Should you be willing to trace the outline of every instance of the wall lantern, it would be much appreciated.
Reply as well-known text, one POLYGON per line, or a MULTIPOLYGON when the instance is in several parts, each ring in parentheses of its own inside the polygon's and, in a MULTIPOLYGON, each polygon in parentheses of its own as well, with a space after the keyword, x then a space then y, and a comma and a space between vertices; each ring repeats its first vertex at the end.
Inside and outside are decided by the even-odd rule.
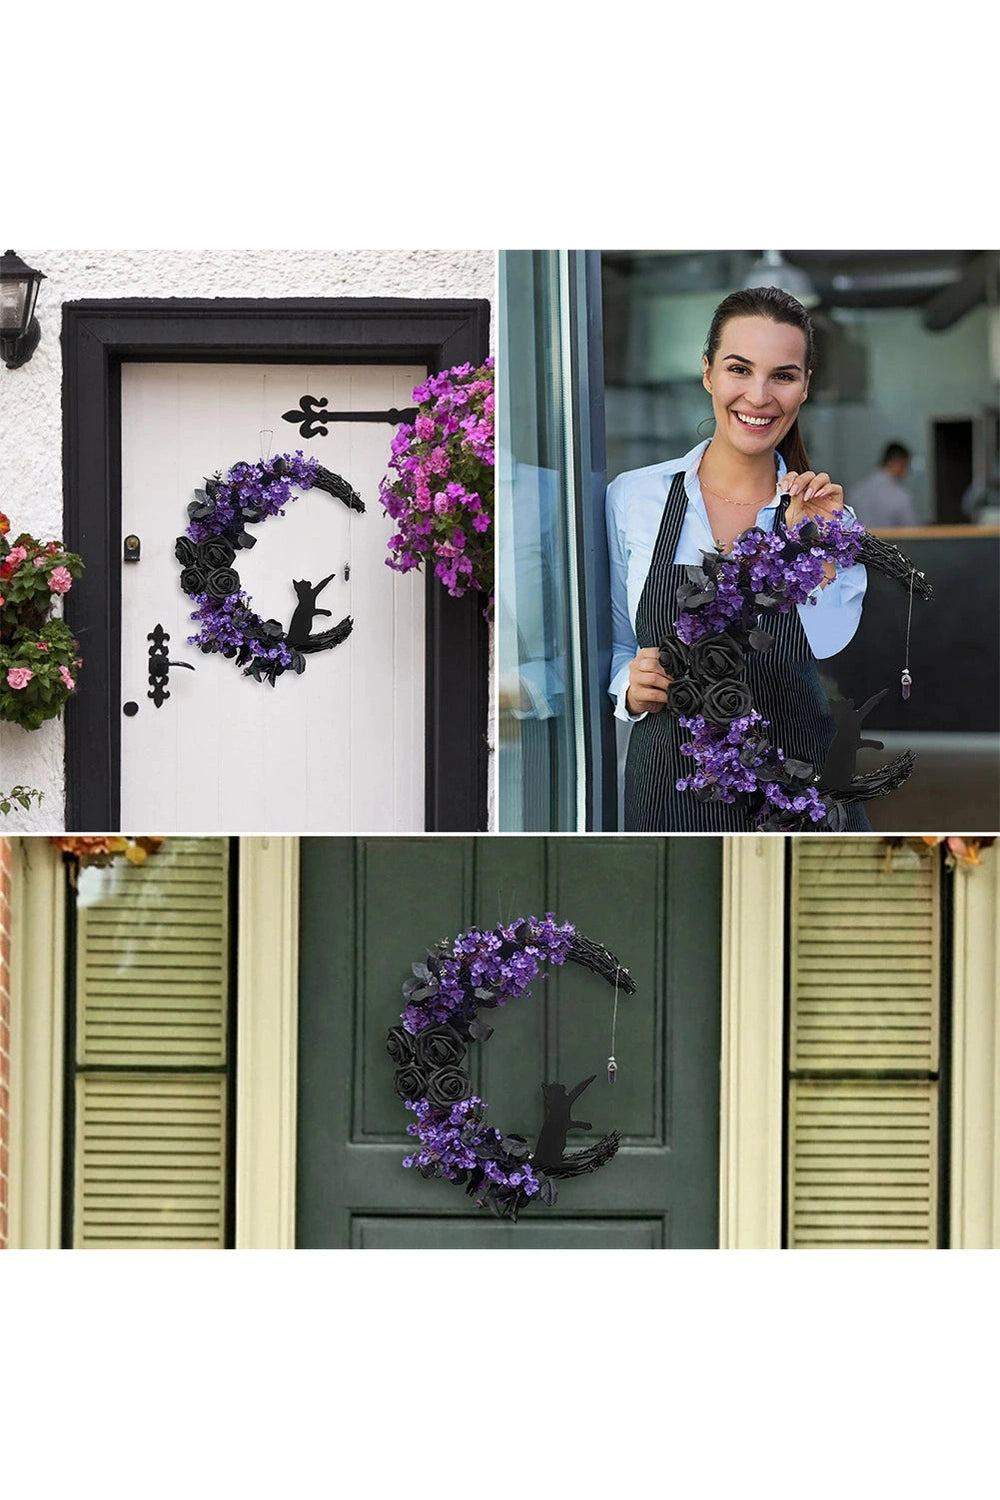
POLYGON ((0 355, 8 369, 16 369, 29 361, 39 343, 40 328, 34 312, 39 287, 44 274, 27 266, 13 250, 7 250, 0 259, 0 355))

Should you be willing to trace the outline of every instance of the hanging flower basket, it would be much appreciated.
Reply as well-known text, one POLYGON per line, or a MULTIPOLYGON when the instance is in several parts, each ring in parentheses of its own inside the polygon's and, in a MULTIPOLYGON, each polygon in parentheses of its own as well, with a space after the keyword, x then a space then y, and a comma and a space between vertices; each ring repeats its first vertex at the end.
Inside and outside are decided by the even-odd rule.
POLYGON ((414 425, 402 424, 393 439, 390 467, 398 477, 383 479, 379 497, 384 509, 399 527, 390 539, 387 565, 401 573, 433 563, 434 574, 454 598, 476 589, 487 596, 486 615, 492 611, 494 580, 494 382, 492 358, 478 369, 466 364, 432 376, 412 391, 419 408, 414 425))
POLYGON ((79 869, 90 866, 103 867, 109 865, 122 854, 131 865, 143 865, 149 856, 157 854, 166 840, 161 836, 122 836, 111 835, 72 836, 52 836, 50 840, 53 846, 61 852, 66 860, 79 869))
POLYGON ((53 607, 83 572, 82 560, 55 541, 44 543, 25 532, 18 536, 12 546, 8 540, 9 520, 0 512, 0 718, 19 724, 25 730, 37 729, 46 719, 57 717, 76 685, 82 661, 78 644, 62 618, 51 618, 53 607))

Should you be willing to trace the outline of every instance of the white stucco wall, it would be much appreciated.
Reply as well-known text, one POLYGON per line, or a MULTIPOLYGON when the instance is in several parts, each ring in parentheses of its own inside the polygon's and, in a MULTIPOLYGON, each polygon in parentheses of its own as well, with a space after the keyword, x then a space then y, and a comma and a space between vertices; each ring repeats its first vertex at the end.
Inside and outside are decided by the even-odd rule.
MULTIPOLYGON (((325 296, 470 297, 494 299, 494 252, 490 250, 54 250, 17 244, 18 255, 45 273, 36 307, 42 339, 29 364, 13 372, 0 365, 0 509, 10 517, 12 536, 25 529, 45 540, 63 537, 61 389, 62 367, 59 336, 62 303, 87 298, 325 296)), ((61 718, 31 732, 0 721, 0 792, 20 782, 45 793, 41 808, 0 817, 0 832, 61 831, 64 815, 64 742, 61 718)), ((86 692, 86 665, 79 690, 86 692)))

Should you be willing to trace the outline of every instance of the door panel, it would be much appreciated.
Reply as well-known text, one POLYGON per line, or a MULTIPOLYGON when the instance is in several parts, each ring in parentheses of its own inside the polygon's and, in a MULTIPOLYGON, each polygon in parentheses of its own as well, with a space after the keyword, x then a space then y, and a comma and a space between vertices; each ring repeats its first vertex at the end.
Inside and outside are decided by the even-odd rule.
POLYGON ((426 374, 423 366, 325 366, 124 363, 122 370, 122 535, 139 535, 141 561, 122 564, 122 703, 138 703, 138 713, 122 719, 122 827, 217 832, 238 828, 264 832, 284 829, 421 828, 424 820, 424 589, 422 576, 397 574, 384 565, 392 525, 378 503, 378 484, 387 469, 393 426, 375 422, 331 422, 327 435, 305 439, 281 414, 296 408, 304 392, 324 398, 332 411, 379 411, 409 406, 413 386, 426 374), (333 615, 316 620, 314 631, 352 615, 355 630, 341 646, 309 656, 304 674, 285 673, 273 688, 244 677, 233 662, 188 645, 193 602, 181 591, 173 541, 187 526, 186 507, 203 478, 236 462, 300 449, 349 481, 366 502, 361 516, 324 492, 297 492, 283 519, 275 516, 252 529, 258 545, 239 554, 236 566, 259 614, 289 623, 296 601, 291 579, 334 577, 316 601, 333 615), (170 635, 169 656, 196 669, 171 669, 168 697, 158 709, 148 696, 148 635, 158 623, 170 635))
POLYGON ((302 844, 302 920, 297 1243, 304 1246, 409 1247, 541 1246, 713 1246, 717 1243, 720 841, 711 839, 626 839, 607 836, 594 839, 309 839, 302 844), (475 1091, 488 1101, 491 1122, 534 1139, 541 1121, 540 1082, 558 1079, 570 1086, 597 1073, 581 1102, 582 1116, 593 1121, 593 1134, 571 1136, 571 1150, 617 1128, 624 1142, 615 1160, 599 1172, 562 1184, 555 1209, 530 1208, 516 1227, 499 1223, 475 1208, 458 1187, 401 1168, 409 1116, 392 1090, 392 1069, 384 1050, 385 1034, 402 1009, 401 984, 429 946, 470 926, 548 910, 610 947, 630 969, 639 989, 634 997, 620 995, 616 1047, 619 1076, 613 1088, 605 1081, 614 993, 605 981, 574 964, 548 968, 528 998, 496 1012, 494 1037, 469 1053, 475 1091))

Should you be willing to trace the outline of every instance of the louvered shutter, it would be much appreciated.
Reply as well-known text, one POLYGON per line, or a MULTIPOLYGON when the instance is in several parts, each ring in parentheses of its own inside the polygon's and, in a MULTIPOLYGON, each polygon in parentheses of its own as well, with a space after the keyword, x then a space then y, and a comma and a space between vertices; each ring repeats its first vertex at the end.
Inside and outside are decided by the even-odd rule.
POLYGON ((940 863, 901 850, 887 869, 885 843, 875 838, 800 837, 792 840, 788 1125, 788 1245, 799 1248, 844 1246, 927 1247, 938 1244, 938 1118, 940 1003, 940 863))
POLYGON ((171 839, 141 867, 118 858, 111 866, 80 872, 77 908, 74 1244, 81 1247, 220 1247, 225 1243, 226 1157, 228 1082, 226 1071, 229 992, 228 848, 226 839, 171 839))

